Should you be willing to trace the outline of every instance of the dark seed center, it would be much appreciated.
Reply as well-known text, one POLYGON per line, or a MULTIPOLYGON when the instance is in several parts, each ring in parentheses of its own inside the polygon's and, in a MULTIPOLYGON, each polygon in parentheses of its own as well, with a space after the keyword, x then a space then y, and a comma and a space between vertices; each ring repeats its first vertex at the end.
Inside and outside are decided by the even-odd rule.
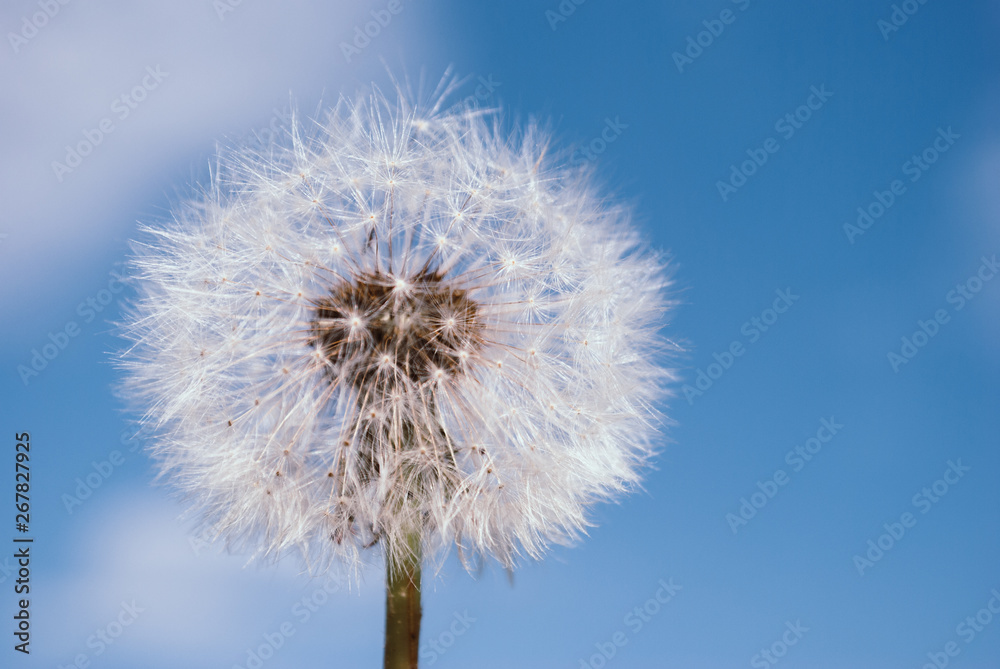
POLYGON ((419 384, 441 374, 453 375, 462 372, 465 361, 482 344, 478 305, 468 297, 466 290, 449 285, 436 272, 425 272, 403 279, 380 272, 359 275, 353 282, 343 281, 331 287, 329 294, 316 302, 312 324, 312 344, 319 347, 331 365, 331 374, 348 378, 359 388, 375 383, 391 390, 403 376, 419 384))

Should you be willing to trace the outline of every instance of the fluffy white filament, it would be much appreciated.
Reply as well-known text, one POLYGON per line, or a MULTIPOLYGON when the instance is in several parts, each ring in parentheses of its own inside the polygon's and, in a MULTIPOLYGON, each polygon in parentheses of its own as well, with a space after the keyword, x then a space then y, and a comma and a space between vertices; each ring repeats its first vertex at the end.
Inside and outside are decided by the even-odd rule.
POLYGON ((573 541, 587 524, 587 505, 633 488, 651 451, 658 415, 654 408, 671 376, 662 356, 668 348, 658 333, 667 309, 665 262, 644 248, 628 221, 628 212, 596 193, 585 172, 548 164, 545 137, 532 126, 512 140, 483 112, 441 112, 440 103, 411 106, 406 95, 393 102, 376 92, 353 102, 342 100, 315 132, 295 126, 285 144, 226 152, 205 195, 182 205, 169 225, 145 227, 149 240, 135 246, 139 296, 123 328, 133 345, 124 355, 127 396, 140 410, 163 474, 186 493, 212 533, 240 549, 271 558, 297 547, 315 572, 339 559, 356 568, 366 548, 377 543, 391 560, 416 530, 427 554, 441 556, 454 544, 465 560, 486 554, 511 567, 520 556, 539 557, 550 544, 573 541))

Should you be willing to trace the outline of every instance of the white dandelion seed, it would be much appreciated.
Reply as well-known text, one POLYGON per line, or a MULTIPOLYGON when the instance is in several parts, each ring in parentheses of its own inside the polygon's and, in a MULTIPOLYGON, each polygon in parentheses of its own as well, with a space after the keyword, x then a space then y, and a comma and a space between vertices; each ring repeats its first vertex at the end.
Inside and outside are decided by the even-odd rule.
POLYGON ((669 305, 664 259, 644 246, 629 222, 629 212, 596 192, 587 174, 546 160, 546 136, 531 126, 513 140, 484 112, 441 112, 441 89, 434 104, 420 106, 374 93, 352 102, 343 99, 314 134, 295 123, 287 145, 225 153, 205 195, 182 206, 170 224, 145 227, 150 240, 135 246, 139 296, 123 329, 133 345, 124 355, 127 396, 140 410, 163 474, 189 497, 213 534, 237 549, 270 558, 296 548, 314 573, 339 562, 355 568, 374 544, 394 563, 412 552, 441 559, 454 546, 468 565, 487 555, 510 568, 522 557, 538 558, 551 544, 571 542, 587 527, 587 506, 634 488, 652 451, 658 415, 655 408, 672 376, 661 355, 670 348, 658 333, 669 305))

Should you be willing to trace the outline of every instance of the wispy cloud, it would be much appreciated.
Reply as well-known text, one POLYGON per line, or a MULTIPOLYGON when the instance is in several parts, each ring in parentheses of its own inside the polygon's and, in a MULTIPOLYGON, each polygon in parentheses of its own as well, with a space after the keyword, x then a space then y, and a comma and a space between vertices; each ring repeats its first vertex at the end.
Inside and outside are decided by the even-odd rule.
MULTIPOLYGON (((7 241, 15 250, 0 267, 0 285, 58 286, 52 273, 68 273, 130 237, 136 219, 163 214, 164 197, 196 177, 219 142, 266 124, 273 108, 288 104, 290 94, 310 106, 326 91, 353 88, 381 72, 380 46, 352 64, 345 63, 337 47, 337 28, 347 31, 379 3, 372 0, 357 2, 234 3, 221 22, 211 0, 181 0, 169 3, 66 3, 36 32, 14 52, 6 38, 0 48, 7 52, 0 60, 0 77, 6 93, 0 99, 0 127, 4 127, 4 159, 0 164, 0 199, 4 204, 3 229, 18 236, 7 241), (68 173, 53 168, 89 139, 80 167, 68 173), (170 73, 153 92, 137 91, 151 67, 170 73), (133 90, 144 98, 122 119, 124 106, 133 100, 133 90), (260 48, 261 40, 284 48, 260 48)), ((413 38, 421 34, 418 12, 394 24, 392 39, 383 40, 387 55, 417 54, 413 38)), ((0 10, 0 22, 16 34, 25 19, 40 11, 36 3, 10 3, 0 10)), ((24 298, 15 290, 0 294, 11 302, 24 298)))
POLYGON ((76 558, 39 581, 33 610, 37 619, 33 657, 49 664, 70 666, 81 653, 104 667, 133 667, 140 658, 142 667, 229 667, 246 661, 248 650, 255 649, 284 622, 290 621, 296 629, 267 666, 291 666, 323 648, 340 647, 354 660, 370 646, 376 658, 381 640, 382 593, 379 569, 372 572, 360 591, 330 586, 333 594, 315 596, 327 579, 302 577, 291 560, 274 567, 246 567, 242 557, 226 554, 217 548, 194 551, 188 530, 176 518, 178 506, 154 493, 130 490, 102 499, 86 512, 64 542, 76 558), (312 609, 309 620, 303 622, 302 612, 312 609), (300 605, 305 597, 312 606, 300 605))

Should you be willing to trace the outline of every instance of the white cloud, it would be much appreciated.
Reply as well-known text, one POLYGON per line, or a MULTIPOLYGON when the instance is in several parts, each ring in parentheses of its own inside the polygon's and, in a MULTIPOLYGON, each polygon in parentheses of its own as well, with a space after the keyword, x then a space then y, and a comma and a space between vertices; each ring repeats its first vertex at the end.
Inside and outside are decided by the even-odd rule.
MULTIPOLYGON (((138 657, 143 667, 229 667, 246 661, 247 650, 261 646, 265 634, 275 634, 286 621, 295 629, 264 667, 303 666, 302 659, 336 651, 345 661, 336 666, 353 666, 368 655, 377 659, 382 641, 382 585, 379 571, 368 572, 360 590, 345 585, 332 594, 320 593, 327 579, 299 576, 294 558, 272 567, 244 567, 244 559, 209 548, 196 553, 186 528, 175 519, 179 507, 155 493, 132 491, 93 501, 77 525, 60 538, 60 552, 75 556, 58 572, 36 570, 32 607, 35 626, 32 659, 50 666, 71 666, 78 654, 85 654, 95 667, 133 667, 138 657), (118 634, 117 619, 126 603, 124 620, 130 621, 132 604, 141 611, 102 652, 96 629, 118 634), (295 607, 304 597, 319 603, 306 621, 295 607)), ((38 542, 35 551, 54 549, 45 542, 38 542)))
MULTIPOLYGON (((985 92, 980 104, 970 112, 971 126, 966 133, 970 145, 958 170, 954 216, 946 223, 954 231, 967 261, 965 266, 970 276, 977 271, 982 258, 1000 257, 1000 133, 996 133, 994 120, 1000 99, 1000 89, 995 84, 985 92)), ((1000 340, 995 336, 1000 322, 1000 277, 988 281, 970 304, 972 324, 981 347, 993 361, 1000 361, 1000 340)), ((965 280, 965 276, 956 276, 957 281, 965 280)))
POLYGON ((352 38, 354 27, 372 18, 369 12, 386 4, 377 0, 301 0, 279 3, 239 0, 181 0, 155 3, 107 2, 52 2, 59 10, 33 33, 22 23, 41 10, 36 2, 6 3, 0 13, 3 40, 0 58, 0 123, 5 158, 0 163, 0 233, 6 234, 0 271, 1 299, 10 304, 26 299, 36 301, 73 283, 73 272, 126 240, 136 219, 160 215, 163 199, 202 171, 217 142, 267 124, 274 108, 287 105, 292 94, 310 111, 321 95, 331 98, 343 88, 352 93, 361 83, 385 76, 378 55, 418 57, 432 37, 415 7, 399 15, 348 65, 338 44, 352 38), (121 99, 147 78, 147 66, 169 74, 121 119, 121 99), (66 163, 67 148, 88 140, 84 132, 101 139, 73 172, 56 175, 52 162, 66 163), (10 34, 29 33, 31 38, 12 46, 10 34), (94 134, 106 118, 114 125, 109 133, 94 134), (236 5, 220 18, 215 4, 236 5))

